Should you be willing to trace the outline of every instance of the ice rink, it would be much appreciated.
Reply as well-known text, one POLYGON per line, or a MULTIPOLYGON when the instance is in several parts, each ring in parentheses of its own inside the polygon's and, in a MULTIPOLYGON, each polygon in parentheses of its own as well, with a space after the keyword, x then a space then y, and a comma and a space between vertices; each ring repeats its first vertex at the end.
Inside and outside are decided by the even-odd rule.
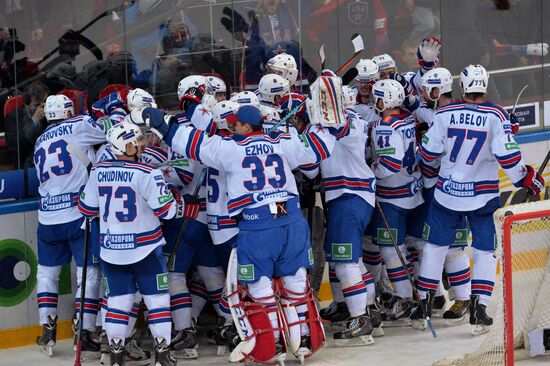
MULTIPOLYGON (((445 326, 442 319, 434 319, 434 325, 438 333, 438 338, 432 338, 430 331, 418 331, 409 327, 389 328, 384 329, 386 336, 375 339, 375 344, 364 347, 358 347, 336 348, 332 341, 332 332, 328 331, 328 345, 312 358, 306 361, 306 365, 332 365, 393 366, 429 366, 434 362, 446 357, 467 353, 477 348, 483 339, 484 335, 474 338, 469 334, 470 328, 469 324, 451 327, 445 326)), ((17 365, 70 366, 74 364, 74 354, 69 340, 65 340, 58 343, 55 349, 54 358, 48 358, 40 352, 36 346, 31 346, 0 351, 0 366, 6 366, 17 365)), ((199 348, 200 359, 190 361, 186 360, 179 360, 177 365, 222 365, 228 363, 227 358, 216 356, 216 346, 208 345, 204 337, 199 348)), ((526 366, 541 365, 550 365, 550 356, 526 361, 516 362, 516 365, 526 366)), ((298 361, 291 355, 287 355, 286 365, 299 365, 298 361)), ((84 360, 83 365, 101 366, 99 360, 84 360)))

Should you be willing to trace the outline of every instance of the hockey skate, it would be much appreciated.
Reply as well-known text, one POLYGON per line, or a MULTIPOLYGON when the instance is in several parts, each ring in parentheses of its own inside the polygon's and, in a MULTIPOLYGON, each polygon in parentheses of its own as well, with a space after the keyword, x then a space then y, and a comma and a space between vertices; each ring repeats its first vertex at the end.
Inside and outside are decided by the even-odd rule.
POLYGON ((299 360, 302 365, 305 363, 305 359, 312 353, 311 350, 311 341, 310 336, 303 336, 302 335, 299 349, 294 354, 299 360))
POLYGON ((198 339, 196 329, 193 323, 192 326, 177 332, 173 337, 171 341, 171 349, 174 350, 174 357, 178 359, 198 359, 198 339))
POLYGON ((424 330, 428 327, 427 320, 429 318, 431 318, 431 314, 434 300, 434 292, 431 291, 427 293, 427 298, 423 299, 416 303, 416 305, 411 312, 410 317, 411 322, 413 329, 424 330))
POLYGON ((154 341, 155 357, 155 361, 154 366, 174 366, 177 364, 177 360, 170 354, 170 346, 166 345, 166 341, 164 338, 160 338, 156 337, 154 341))
POLYGON ((101 356, 100 360, 100 364, 104 365, 108 365, 110 362, 110 350, 108 338, 105 330, 102 330, 101 334, 100 335, 100 352, 101 356))
POLYGON ((385 327, 392 327, 409 326, 411 325, 411 321, 409 317, 413 308, 413 304, 411 300, 400 298, 396 298, 394 303, 386 314, 386 319, 383 318, 385 327))
POLYGON ((138 344, 136 340, 130 338, 126 338, 125 347, 124 358, 127 365, 149 365, 151 357, 151 352, 143 350, 138 344))
POLYGON ((493 323, 493 319, 488 316, 486 312, 486 306, 479 303, 479 295, 470 295, 470 302, 469 306, 470 310, 470 324, 472 325, 472 329, 471 333, 473 336, 480 335, 486 333, 490 330, 490 327, 493 323))
POLYGON ((348 321, 344 330, 339 332, 334 333, 333 337, 337 346, 361 346, 373 344, 374 340, 372 336, 373 329, 370 318, 367 313, 353 318, 348 321))
MULTIPOLYGON (((87 359, 95 359, 100 358, 101 354, 99 353, 101 346, 100 342, 92 337, 92 333, 88 330, 83 329, 81 333, 81 349, 83 356, 87 359)), ((73 349, 76 353, 77 347, 78 337, 78 333, 79 329, 78 320, 74 320, 72 327, 74 339, 73 340, 73 349)))
POLYGON ((121 366, 125 365, 124 352, 124 346, 121 339, 113 338, 110 347, 110 365, 113 366, 121 366))
POLYGON ((384 336, 382 316, 379 305, 378 300, 375 299, 373 304, 367 306, 367 311, 371 318, 371 323, 373 327, 373 334, 372 332, 373 337, 380 337, 384 336))
POLYGON ((222 356, 228 352, 228 350, 232 350, 236 346, 235 339, 236 338, 240 340, 232 319, 227 320, 221 317, 217 321, 217 326, 208 335, 208 342, 211 344, 217 345, 217 355, 222 356))
POLYGON ((450 326, 455 325, 459 325, 465 323, 467 320, 467 314, 469 309, 470 301, 468 300, 455 300, 453 306, 442 315, 445 320, 445 324, 450 326))
POLYGON ((446 300, 444 295, 439 295, 441 296, 435 296, 434 299, 432 310, 432 317, 435 318, 442 318, 445 312, 446 300))
POLYGON ((345 327, 345 321, 350 318, 350 314, 347 307, 346 303, 344 302, 337 303, 333 301, 328 307, 320 310, 319 314, 323 320, 326 320, 330 322, 328 329, 339 330, 345 327))
POLYGON ((37 345, 41 346, 41 351, 49 357, 53 357, 53 349, 56 344, 57 322, 57 315, 49 315, 47 318, 47 323, 43 325, 43 329, 41 335, 37 337, 36 341, 37 345))

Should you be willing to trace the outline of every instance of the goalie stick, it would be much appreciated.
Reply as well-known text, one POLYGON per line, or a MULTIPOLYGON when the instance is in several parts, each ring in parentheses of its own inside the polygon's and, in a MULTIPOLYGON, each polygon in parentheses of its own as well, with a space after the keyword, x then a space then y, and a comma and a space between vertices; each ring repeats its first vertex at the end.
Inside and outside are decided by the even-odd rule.
POLYGON ((376 207, 381 217, 387 232, 396 251, 404 271, 406 274, 412 288, 414 297, 419 299, 419 306, 421 306, 424 314, 425 314, 427 323, 434 338, 438 336, 437 335, 430 316, 428 316, 427 310, 424 303, 421 300, 418 293, 412 277, 407 268, 406 263, 398 246, 396 240, 393 235, 390 227, 384 214, 379 202, 376 200, 376 207))

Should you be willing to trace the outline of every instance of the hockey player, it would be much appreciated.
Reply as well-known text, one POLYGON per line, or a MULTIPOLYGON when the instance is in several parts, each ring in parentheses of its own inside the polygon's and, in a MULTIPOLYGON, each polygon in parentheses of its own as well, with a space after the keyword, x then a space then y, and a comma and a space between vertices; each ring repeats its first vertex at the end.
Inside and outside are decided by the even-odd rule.
POLYGON ((230 101, 235 102, 241 105, 251 105, 257 108, 260 108, 260 102, 257 95, 253 92, 249 91, 243 91, 236 94, 230 98, 230 101))
MULTIPOLYGON (((261 104, 260 109, 264 118, 263 126, 264 132, 268 132, 275 124, 280 121, 279 108, 282 98, 290 92, 290 85, 288 80, 276 74, 266 74, 260 79, 258 90, 259 94, 258 96, 261 104)), ((284 131, 285 126, 281 126, 280 129, 284 131)))
POLYGON ((425 246, 420 268, 418 288, 420 296, 429 308, 426 298, 427 291, 435 289, 438 285, 449 245, 454 242, 455 232, 463 217, 467 218, 473 238, 473 267, 471 284, 472 292, 470 303, 470 320, 473 335, 487 332, 492 322, 485 309, 489 303, 495 279, 497 259, 494 255, 496 235, 493 219, 493 212, 501 206, 498 183, 498 166, 504 170, 516 187, 524 187, 534 194, 538 194, 544 185, 544 179, 530 166, 524 163, 519 147, 514 140, 506 111, 500 107, 484 100, 490 76, 482 65, 469 65, 459 74, 463 101, 452 103, 437 110, 432 127, 424 137, 418 153, 427 165, 441 157, 441 164, 433 201, 430 207, 424 233, 428 242, 425 246))
POLYGON ((297 136, 277 132, 267 135, 263 134, 261 125, 262 117, 258 109, 251 106, 242 106, 237 115, 238 121, 234 124, 237 135, 230 139, 218 137, 207 137, 205 133, 191 128, 179 127, 173 123, 166 124, 164 114, 147 108, 133 120, 139 123, 145 123, 162 134, 166 142, 176 150, 226 173, 229 198, 228 205, 229 215, 239 216, 238 257, 238 280, 248 285, 248 292, 260 317, 269 316, 272 328, 265 337, 260 338, 249 355, 260 352, 264 355, 259 361, 265 362, 286 351, 286 345, 280 331, 279 313, 268 305, 273 302, 274 294, 271 280, 273 276, 282 277, 283 285, 289 305, 295 307, 303 324, 300 325, 302 338, 298 337, 298 344, 291 351, 296 352, 300 346, 317 350, 320 345, 319 323, 315 319, 316 310, 308 290, 305 269, 312 264, 309 243, 309 231, 299 208, 296 185, 291 175, 291 169, 303 164, 318 162, 328 156, 334 145, 334 137, 321 128, 307 134, 301 139, 297 136))
POLYGON ((371 98, 372 86, 379 78, 378 65, 373 60, 367 59, 360 59, 356 66, 358 73, 355 79, 355 83, 357 90, 357 96, 355 110, 364 121, 373 122, 378 119, 377 115, 372 104, 371 98))
POLYGON ((269 59, 265 66, 266 74, 276 74, 281 76, 286 79, 289 83, 290 88, 292 91, 295 87, 298 73, 297 65, 295 59, 292 55, 285 53, 280 53, 269 59))
MULTIPOLYGON (((454 293, 455 301, 452 307, 443 313, 445 302, 442 283, 439 285, 435 293, 432 316, 442 316, 447 320, 447 324, 456 324, 462 322, 468 310, 470 293, 470 264, 468 256, 464 252, 464 248, 467 244, 468 230, 466 220, 463 218, 457 228, 454 243, 450 247, 445 259, 445 269, 454 293)), ((435 68, 423 74, 421 89, 423 98, 425 101, 414 113, 417 123, 417 141, 421 140, 424 134, 432 125, 437 108, 443 107, 453 102, 451 91, 453 80, 451 73, 445 68, 435 68)), ((424 184, 423 197, 425 201, 419 219, 424 221, 433 198, 439 167, 438 161, 432 161, 429 166, 420 161, 419 166, 423 176, 424 184)), ((416 239, 416 248, 421 252, 426 241, 416 239)), ((412 313, 411 319, 415 319, 418 314, 412 313)), ((426 325, 422 324, 422 328, 426 325)))
POLYGON ((227 87, 225 82, 219 77, 211 75, 213 76, 206 76, 206 92, 211 95, 215 97, 216 102, 220 102, 226 100, 227 94, 227 87))
POLYGON ((181 200, 177 202, 168 188, 160 171, 138 161, 143 149, 143 140, 140 129, 132 124, 124 122, 113 127, 109 132, 107 138, 116 159, 96 164, 92 169, 89 179, 78 201, 80 211, 87 217, 99 216, 102 269, 109 294, 108 309, 104 326, 109 340, 111 353, 111 365, 123 365, 125 361, 124 348, 130 312, 134 303, 135 293, 139 290, 149 310, 148 317, 149 326, 154 339, 155 365, 164 366, 173 366, 177 363, 170 355, 171 318, 169 308, 170 299, 168 292, 169 284, 166 263, 162 255, 161 247, 165 242, 163 237, 159 219, 168 219, 183 211, 181 200))
MULTIPOLYGON (((388 320, 408 319, 412 306, 412 289, 407 277, 405 270, 402 266, 393 244, 394 239, 403 256, 406 257, 405 241, 406 235, 421 237, 422 229, 422 223, 415 221, 415 209, 423 203, 421 191, 423 186, 421 174, 418 169, 415 156, 416 150, 415 122, 413 117, 408 114, 401 114, 400 108, 405 97, 403 87, 395 80, 387 79, 376 82, 373 87, 374 105, 381 117, 376 123, 373 128, 371 145, 374 159, 372 169, 377 179, 376 195, 391 230, 391 238, 379 213, 375 213, 374 226, 374 235, 376 243, 380 248, 380 253, 386 265, 386 269, 397 298, 390 311, 388 320)), ((412 272, 412 267, 406 269, 412 272)))
MULTIPOLYGON (((74 115, 73 102, 63 94, 47 97, 44 109, 49 126, 36 141, 34 152, 34 160, 39 181, 40 205, 38 213, 38 250, 37 299, 40 323, 43 327, 43 332, 36 342, 51 357, 56 341, 56 333, 58 290, 58 283, 62 265, 69 263, 73 255, 77 266, 77 287, 76 304, 80 302, 80 285, 82 274, 84 240, 83 219, 77 207, 78 195, 88 176, 85 156, 93 145, 105 142, 105 126, 86 115, 74 115)), ((99 268, 91 256, 86 275, 87 281, 84 305, 86 309, 83 320, 82 346, 84 351, 99 351, 99 345, 91 338, 90 333, 94 331, 99 302, 99 268)))

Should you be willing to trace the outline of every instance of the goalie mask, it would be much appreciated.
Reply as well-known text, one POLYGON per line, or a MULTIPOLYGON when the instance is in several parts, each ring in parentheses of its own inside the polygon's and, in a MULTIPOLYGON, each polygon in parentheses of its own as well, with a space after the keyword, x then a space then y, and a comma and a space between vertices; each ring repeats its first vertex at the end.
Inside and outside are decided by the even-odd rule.
POLYGON ((70 117, 75 115, 73 103, 66 95, 60 94, 58 95, 51 95, 47 97, 44 108, 44 112, 47 120, 50 121, 62 120, 70 117))
POLYGON ((261 107, 260 106, 260 102, 257 96, 253 92, 249 91, 244 91, 238 93, 230 98, 230 102, 231 101, 235 102, 242 106, 243 105, 251 105, 257 108, 261 107))
POLYGON ((267 102, 278 105, 280 101, 285 95, 289 93, 290 89, 289 81, 281 76, 274 74, 267 74, 262 77, 259 83, 258 89, 261 97, 261 100, 267 102))
POLYGON ((435 68, 425 73, 422 77, 422 86, 423 90, 425 90, 427 98, 432 101, 437 101, 442 94, 448 93, 452 91, 452 87, 453 79, 451 74, 448 69, 442 68, 435 68), (437 97, 432 97, 432 91, 435 87, 439 89, 439 93, 437 97))
POLYGON ((151 94, 141 88, 137 88, 130 91, 127 96, 127 107, 130 112, 136 109, 147 107, 151 107, 156 108, 157 106, 151 94))
POLYGON ((266 72, 269 74, 276 74, 281 76, 287 80, 291 85, 295 84, 298 74, 297 64, 294 57, 291 54, 282 53, 275 56, 268 61, 266 65, 266 72))
POLYGON ((236 114, 239 108, 240 107, 238 103, 231 101, 221 101, 214 106, 212 112, 214 121, 219 128, 223 130, 232 130, 232 125, 237 121, 236 114))
POLYGON ((481 93, 485 94, 487 91, 489 76, 485 68, 481 65, 469 65, 461 72, 460 77, 460 83, 464 94, 469 93, 481 93))
POLYGON ((142 136, 142 133, 139 127, 129 122, 124 121, 117 124, 110 128, 107 134, 107 141, 111 149, 115 155, 126 155, 126 147, 128 143, 132 144, 136 149, 139 153, 140 140, 142 136))
POLYGON ((398 108, 403 104, 405 98, 403 86, 398 82, 391 79, 385 80, 380 80, 375 83, 373 87, 374 107, 375 105, 376 110, 380 113, 387 109, 391 109, 398 108), (379 107, 378 102, 380 99, 384 103, 382 108, 379 107))

